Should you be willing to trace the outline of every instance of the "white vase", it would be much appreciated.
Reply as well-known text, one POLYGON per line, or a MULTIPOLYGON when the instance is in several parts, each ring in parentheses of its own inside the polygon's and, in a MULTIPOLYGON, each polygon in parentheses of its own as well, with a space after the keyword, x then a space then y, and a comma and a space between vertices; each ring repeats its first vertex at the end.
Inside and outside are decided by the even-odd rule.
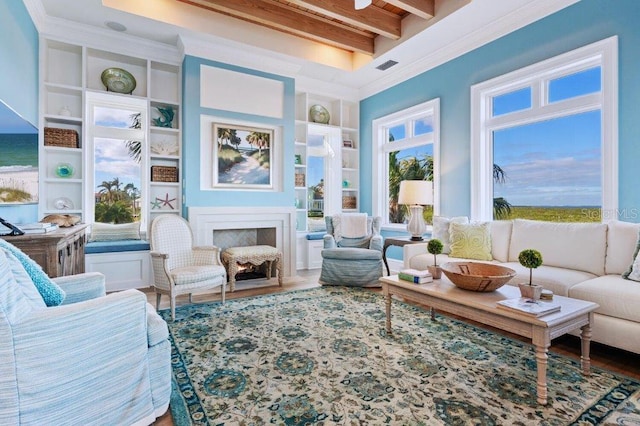
POLYGON ((542 290, 542 286, 533 284, 532 286, 527 283, 520 283, 518 285, 521 293, 521 297, 530 299, 535 300, 539 300, 542 290))
POLYGON ((62 116, 71 116, 71 111, 67 106, 63 106, 59 111, 59 115, 62 116))

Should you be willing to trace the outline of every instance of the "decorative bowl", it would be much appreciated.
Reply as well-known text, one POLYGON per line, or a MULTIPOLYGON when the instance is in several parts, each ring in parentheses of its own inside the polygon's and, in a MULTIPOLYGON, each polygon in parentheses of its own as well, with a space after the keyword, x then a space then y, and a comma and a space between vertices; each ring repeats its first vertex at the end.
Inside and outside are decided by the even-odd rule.
POLYGON ((124 69, 113 67, 115 68, 108 68, 103 71, 101 75, 101 80, 107 90, 118 93, 131 94, 136 87, 137 83, 133 75, 124 69))
POLYGON ((61 163, 57 165, 55 172, 58 177, 63 178, 69 178, 73 177, 74 173, 74 169, 73 166, 67 163, 61 163))
POLYGON ((501 287, 517 274, 513 269, 498 265, 476 262, 449 262, 442 265, 441 266, 443 272, 452 283, 458 287, 467 290, 479 292, 491 292, 501 287))
POLYGON ((309 114, 310 120, 316 123, 328 124, 330 120, 330 114, 328 110, 324 107, 320 105, 314 105, 310 107, 309 114))

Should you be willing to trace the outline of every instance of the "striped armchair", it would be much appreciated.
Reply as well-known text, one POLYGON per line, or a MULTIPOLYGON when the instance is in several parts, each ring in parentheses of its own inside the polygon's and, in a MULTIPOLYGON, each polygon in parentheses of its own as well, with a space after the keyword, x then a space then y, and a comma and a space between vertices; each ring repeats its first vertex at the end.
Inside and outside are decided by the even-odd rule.
POLYGON ((147 302, 145 294, 135 290, 105 295, 104 276, 98 272, 48 279, 40 267, 17 248, 0 239, 0 361, 0 425, 133 424, 149 424, 167 411, 171 390, 171 364, 167 325, 147 302))
POLYGON ((189 294, 189 303, 192 303, 191 294, 205 292, 217 287, 221 287, 221 299, 224 304, 227 278, 226 268, 221 264, 219 247, 207 246, 194 247, 192 231, 187 221, 181 217, 173 214, 165 214, 157 217, 152 221, 150 236, 151 256, 154 278, 154 289, 156 293, 156 309, 158 308, 162 294, 169 294, 172 320, 175 320, 175 297, 182 294, 189 294))
POLYGON ((380 234, 381 224, 381 217, 367 217, 367 235, 356 238, 348 238, 341 235, 335 228, 339 217, 325 216, 327 233, 324 237, 324 248, 321 253, 323 259, 319 283, 323 285, 341 285, 363 287, 380 287, 379 279, 382 275, 383 262, 382 258, 383 240, 380 234))

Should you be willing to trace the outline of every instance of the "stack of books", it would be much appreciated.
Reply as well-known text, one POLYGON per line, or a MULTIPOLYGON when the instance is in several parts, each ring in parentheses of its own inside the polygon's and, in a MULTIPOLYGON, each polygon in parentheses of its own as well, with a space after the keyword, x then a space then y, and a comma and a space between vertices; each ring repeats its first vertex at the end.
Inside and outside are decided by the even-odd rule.
POLYGON ((550 301, 533 300, 526 298, 517 298, 515 299, 508 299, 497 302, 498 307, 532 316, 538 317, 555 312, 560 311, 561 307, 558 303, 550 301))
POLYGON ((398 277, 399 279, 417 284, 429 283, 433 281, 433 277, 428 270, 404 269, 399 272, 398 277))
POLYGON ((50 223, 34 222, 36 223, 15 224, 20 229, 26 234, 32 234, 45 233, 53 231, 58 229, 58 225, 50 223))

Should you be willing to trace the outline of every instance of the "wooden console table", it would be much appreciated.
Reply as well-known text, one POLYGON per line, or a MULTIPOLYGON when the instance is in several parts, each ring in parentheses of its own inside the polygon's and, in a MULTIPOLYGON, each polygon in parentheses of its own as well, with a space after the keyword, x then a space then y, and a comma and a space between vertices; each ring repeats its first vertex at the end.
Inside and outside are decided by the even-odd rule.
POLYGON ((26 234, 19 236, 3 236, 4 239, 19 248, 40 265, 50 278, 76 274, 85 272, 85 258, 84 254, 87 224, 78 224, 71 227, 59 229, 51 232, 39 234, 26 234))

